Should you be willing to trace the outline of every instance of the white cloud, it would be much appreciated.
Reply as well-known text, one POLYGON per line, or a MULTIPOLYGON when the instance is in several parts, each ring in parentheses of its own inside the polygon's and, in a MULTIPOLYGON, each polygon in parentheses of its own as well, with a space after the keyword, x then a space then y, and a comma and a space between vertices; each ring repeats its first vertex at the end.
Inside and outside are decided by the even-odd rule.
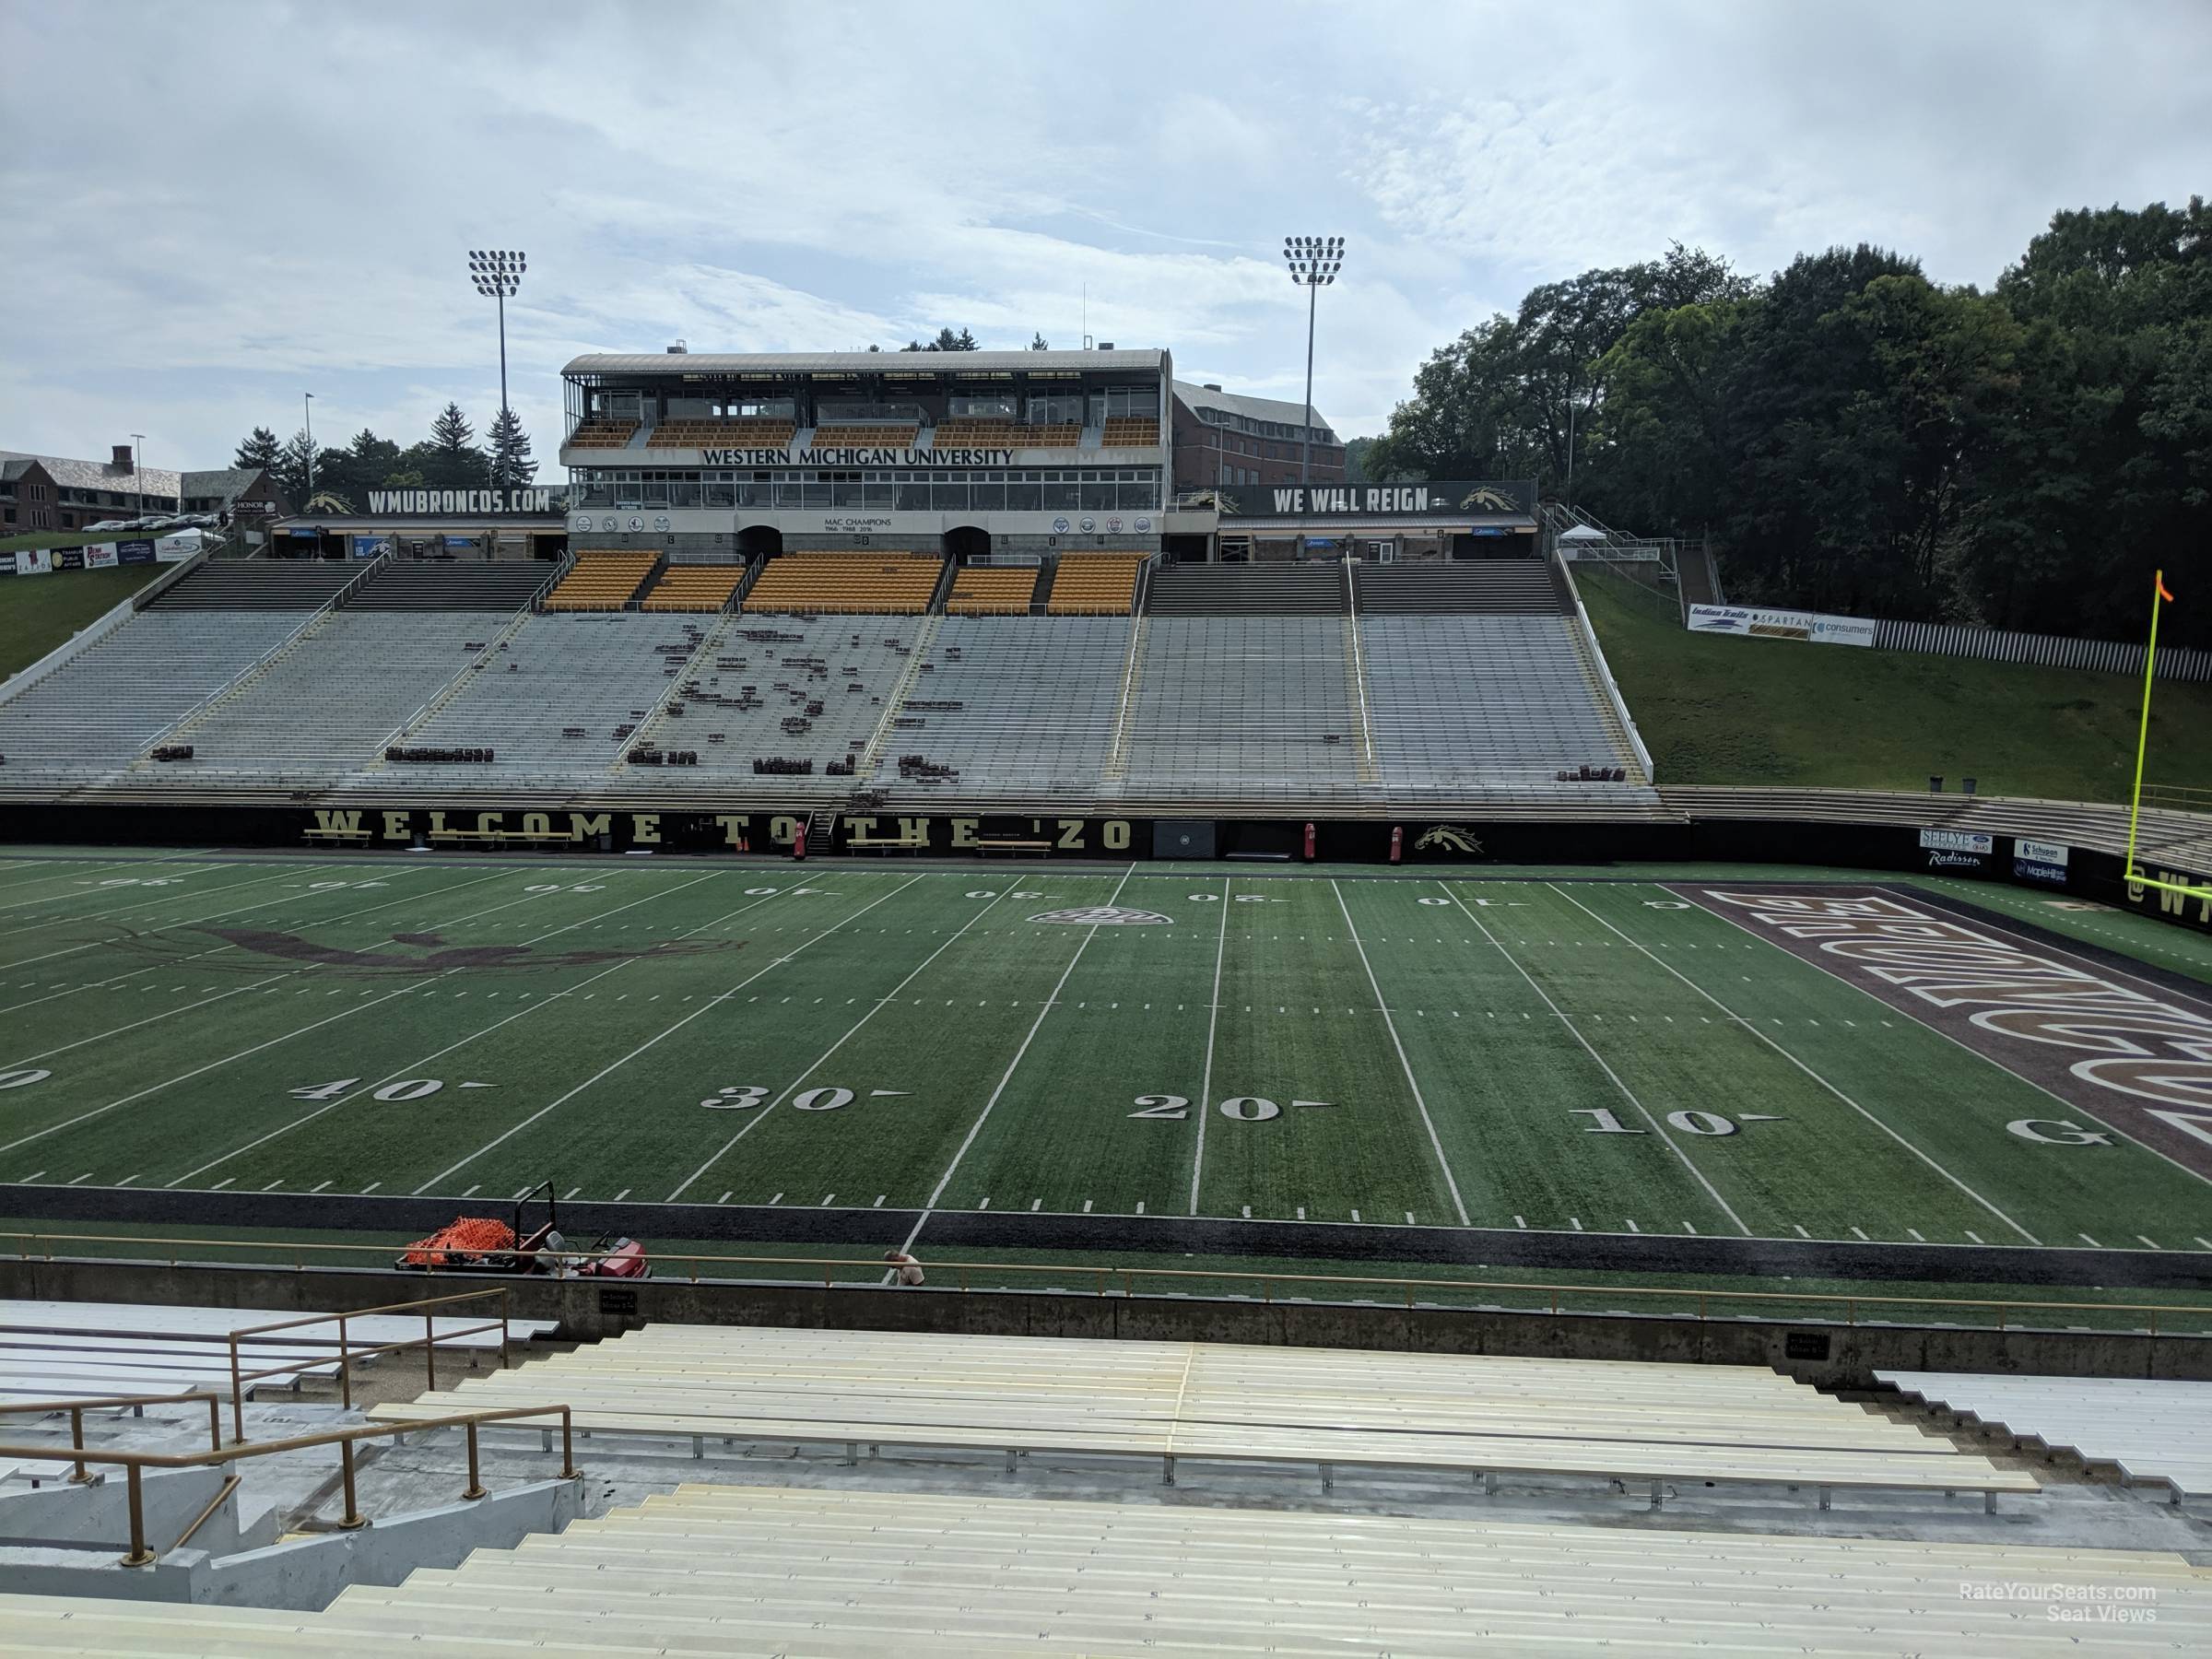
POLYGON ((953 0, 918 10, 791 0, 619 7, 558 0, 529 11, 389 0, 371 9, 257 0, 105 0, 102 6, 0 10, 12 95, 0 112, 0 192, 12 205, 0 444, 95 455, 135 429, 168 460, 218 464, 250 425, 292 429, 303 389, 333 433, 370 424, 406 442, 449 396, 488 420, 499 386, 493 316, 465 279, 470 245, 526 247, 532 269, 507 319, 511 394, 546 456, 559 429, 561 362, 586 349, 889 347, 946 323, 1006 346, 1094 337, 1173 348, 1182 374, 1294 399, 1303 389, 1303 302, 1278 263, 1285 232, 1345 233, 1346 276, 1320 299, 1315 404, 1344 432, 1377 430, 1426 353, 1541 280, 1697 241, 1760 271, 1803 249, 1867 238, 1921 254, 1940 278, 1987 282, 2059 206, 2180 197, 2204 183, 2203 87, 2212 82, 2212 11, 2183 0, 2083 11, 2051 4, 1854 6, 1391 5, 1345 10, 1251 3, 1016 8, 953 0), (86 63, 101 64, 98 107, 84 103, 86 63))

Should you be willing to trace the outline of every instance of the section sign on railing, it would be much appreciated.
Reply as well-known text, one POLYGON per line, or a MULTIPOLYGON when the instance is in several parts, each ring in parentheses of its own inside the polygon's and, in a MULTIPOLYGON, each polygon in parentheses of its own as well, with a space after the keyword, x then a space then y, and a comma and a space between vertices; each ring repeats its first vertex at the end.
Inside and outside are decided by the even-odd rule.
POLYGON ((1691 605, 1688 623, 1689 630, 1865 647, 1874 646, 1879 623, 1873 619, 1801 611, 1707 605, 1691 605))

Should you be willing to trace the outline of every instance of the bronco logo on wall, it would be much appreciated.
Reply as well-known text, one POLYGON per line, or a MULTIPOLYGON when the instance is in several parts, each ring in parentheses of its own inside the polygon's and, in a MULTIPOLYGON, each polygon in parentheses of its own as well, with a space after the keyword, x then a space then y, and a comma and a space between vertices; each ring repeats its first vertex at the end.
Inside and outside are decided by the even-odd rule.
POLYGON ((1483 853, 1482 843, 1465 830, 1454 825, 1441 825, 1430 828, 1416 840, 1415 847, 1418 852, 1441 849, 1480 856, 1483 853))

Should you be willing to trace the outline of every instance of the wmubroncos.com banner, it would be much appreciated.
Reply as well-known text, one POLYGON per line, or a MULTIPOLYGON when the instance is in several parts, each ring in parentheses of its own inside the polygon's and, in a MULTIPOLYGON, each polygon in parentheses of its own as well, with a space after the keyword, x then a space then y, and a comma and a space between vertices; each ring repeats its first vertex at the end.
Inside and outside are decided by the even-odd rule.
POLYGON ((1873 646, 1877 623, 1871 619, 1802 611, 1702 605, 1691 606, 1688 626, 1691 630, 1865 647, 1873 646))

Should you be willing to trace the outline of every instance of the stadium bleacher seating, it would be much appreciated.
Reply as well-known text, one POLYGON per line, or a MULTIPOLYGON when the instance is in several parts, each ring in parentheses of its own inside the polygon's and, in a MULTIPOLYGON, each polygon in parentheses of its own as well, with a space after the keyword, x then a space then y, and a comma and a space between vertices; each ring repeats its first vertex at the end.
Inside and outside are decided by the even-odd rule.
POLYGON ((208 773, 305 781, 331 779, 380 755, 387 738, 483 652, 500 623, 476 611, 359 610, 347 607, 320 616, 295 642, 171 734, 195 747, 194 762, 147 773, 174 785, 206 782, 208 773))
POLYGON ((1971 1417, 1987 1430, 2000 1430, 2016 1443, 2033 1442, 2053 1453, 2070 1453, 2090 1465, 2114 1465, 2130 1483, 2163 1483, 2176 1503, 2212 1497, 2212 1382, 2181 1380, 1994 1375, 1877 1371, 1876 1380, 1961 1420, 1971 1417))
POLYGON ((904 551, 801 553, 785 553, 770 559, 742 605, 747 613, 920 614, 929 607, 943 571, 943 560, 938 555, 904 551))
POLYGON ((1111 418, 1105 420, 1102 436, 1102 448, 1156 447, 1159 441, 1159 423, 1155 418, 1111 418))
POLYGON ((1607 703, 1594 690, 1573 624, 1557 616, 1390 615, 1359 618, 1371 732, 1383 783, 1394 790, 1465 793, 1497 787, 1552 785, 1558 770, 1586 765, 1636 769, 1635 756, 1620 736, 1607 703))
POLYGON ((939 623, 923 657, 929 672, 917 673, 898 714, 894 740, 876 769, 877 782, 924 793, 962 792, 983 795, 1087 795, 1096 790, 1115 731, 1131 623, 1125 617, 1054 619, 947 617, 939 623), (895 755, 918 753, 953 776, 900 778, 895 755))
POLYGON ((639 421, 595 418, 583 420, 569 437, 565 448, 620 448, 628 446, 640 425, 639 421))
POLYGON ((1124 775, 1147 792, 1214 795, 1262 790, 1288 800, 1347 793, 1359 784, 1362 747, 1355 676, 1347 646, 1348 618, 1331 617, 1269 616, 1147 616, 1128 720, 1124 775))
POLYGON ((1138 577, 1147 556, 1134 553, 1066 553, 1059 558, 1047 604, 1048 613, 1054 616, 1129 615, 1133 607, 1138 577))
POLYGON ((507 1548, 479 1548, 454 1569, 420 1569, 394 1587, 354 1583, 319 1613, 132 1600, 0 1594, 0 1620, 29 1652, 136 1654, 500 1651, 900 1654, 904 1659, 997 1659, 1016 1653, 1315 1655, 1670 1652, 2011 1655, 2040 1652, 2053 1630, 2051 1602, 2020 1587, 2062 1585, 2075 1603, 2156 1611, 2155 1626, 2135 1633, 2056 1627, 2066 1651, 2201 1651, 2212 1639, 2212 1598, 2201 1570, 2178 1552, 1647 1528, 959 1495, 689 1484, 507 1548))
POLYGON ((368 582, 347 601, 347 609, 362 610, 471 611, 514 612, 526 604, 553 576, 554 567, 548 562, 532 560, 430 561, 389 562, 376 571, 368 582))
POLYGON ((646 448, 787 447, 794 437, 795 426, 792 420, 742 418, 727 419, 679 419, 661 422, 647 435, 646 448))
POLYGON ((938 423, 932 435, 933 445, 1026 449, 1072 449, 1079 446, 1082 428, 1076 425, 1028 425, 1007 420, 956 419, 938 423))
POLYGON ((1164 564, 1156 571, 1147 592, 1147 615, 1243 617, 1340 616, 1347 610, 1345 571, 1335 563, 1284 563, 1238 564, 1164 564))
POLYGON ((779 777, 786 794, 850 790, 850 782, 826 770, 831 761, 848 761, 861 753, 880 727, 936 620, 920 618, 756 615, 748 608, 722 616, 691 655, 675 693, 633 740, 639 747, 696 752, 701 773, 753 775, 756 759, 811 762, 811 771, 779 777))
POLYGON ((721 564, 673 564, 667 567, 641 602, 642 611, 716 612, 724 609, 745 578, 746 566, 721 564))
POLYGON ((657 566, 660 556, 652 551, 582 548, 576 550, 572 565, 544 601, 544 609, 563 611, 623 609, 657 566))
POLYGON ((950 615, 1028 615, 1040 573, 1038 566, 966 566, 957 571, 946 608, 950 615))
MULTIPOLYGON (((705 637, 708 621, 689 616, 586 612, 526 616, 409 727, 403 742, 418 747, 488 747, 494 751, 502 778, 577 778, 599 772, 613 763, 705 637)), ((469 775, 476 769, 433 765, 404 768, 406 782, 434 782, 469 775)))
POLYGON ((918 430, 918 422, 900 423, 830 423, 818 426, 813 431, 813 442, 819 446, 878 446, 901 447, 913 445, 918 430))
POLYGON ((0 704, 0 747, 11 784, 29 774, 77 777, 126 766, 179 721, 302 629, 363 568, 319 562, 240 561, 204 563, 116 629, 0 704))
POLYGON ((1353 567, 1359 613, 1363 617, 1373 615, 1465 613, 1527 615, 1572 615, 1572 600, 1549 561, 1528 558, 1445 562, 1402 562, 1387 565, 1359 564, 1353 567))
POLYGON ((592 1433, 1059 1452, 1194 1461, 1459 1469, 1579 1479, 1746 1481, 1827 1488, 2034 1494, 2036 1479, 1760 1368, 1409 1354, 1185 1342, 1120 1342, 655 1324, 580 1349, 371 1410, 372 1419, 395 1422, 555 1397, 592 1433))

